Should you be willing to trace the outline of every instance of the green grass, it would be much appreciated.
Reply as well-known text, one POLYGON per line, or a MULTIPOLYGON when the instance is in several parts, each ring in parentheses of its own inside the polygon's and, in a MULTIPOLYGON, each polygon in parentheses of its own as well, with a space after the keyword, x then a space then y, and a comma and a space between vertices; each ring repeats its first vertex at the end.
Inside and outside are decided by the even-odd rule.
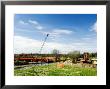
POLYGON ((28 68, 18 69, 14 69, 14 75, 17 76, 96 76, 97 74, 97 69, 95 68, 85 68, 77 67, 69 65, 65 65, 64 68, 58 68, 57 69, 56 64, 48 64, 50 65, 35 66, 30 67, 28 68))

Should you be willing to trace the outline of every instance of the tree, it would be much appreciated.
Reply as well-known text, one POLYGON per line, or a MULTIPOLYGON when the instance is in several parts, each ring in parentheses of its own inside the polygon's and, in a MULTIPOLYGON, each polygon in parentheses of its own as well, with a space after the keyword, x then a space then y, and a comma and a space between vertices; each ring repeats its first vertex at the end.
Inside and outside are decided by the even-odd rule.
POLYGON ((52 54, 59 54, 59 50, 55 49, 53 49, 52 54))
POLYGON ((52 53, 56 58, 56 61, 59 61, 61 61, 57 59, 59 59, 59 50, 55 49, 54 50, 53 48, 52 53))
POLYGON ((72 63, 76 63, 77 60, 80 56, 80 51, 72 51, 68 53, 68 55, 71 59, 72 61, 72 63))
POLYGON ((90 57, 93 58, 97 58, 97 53, 90 53, 90 57))

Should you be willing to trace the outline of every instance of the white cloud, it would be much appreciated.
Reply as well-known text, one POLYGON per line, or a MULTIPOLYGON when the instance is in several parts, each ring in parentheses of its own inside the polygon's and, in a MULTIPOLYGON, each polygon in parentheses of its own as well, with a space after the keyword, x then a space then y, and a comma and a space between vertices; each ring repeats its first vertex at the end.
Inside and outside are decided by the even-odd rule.
POLYGON ((62 36, 63 35, 68 35, 72 33, 73 33, 73 31, 62 29, 56 29, 48 31, 43 30, 37 31, 45 35, 48 34, 50 35, 48 36, 52 39, 50 40, 55 40, 55 38, 58 38, 62 36))
POLYGON ((38 30, 42 30, 43 29, 43 25, 42 27, 38 21, 31 20, 27 21, 35 27, 33 28, 36 28, 38 30))
POLYGON ((46 30, 40 31, 42 34, 49 34, 53 36, 62 35, 67 34, 71 34, 73 31, 61 29, 53 29, 55 30, 45 31, 46 30))
POLYGON ((23 25, 31 25, 32 24, 34 28, 36 28, 38 30, 42 30, 44 28, 36 21, 32 20, 28 20, 28 22, 23 22, 25 21, 21 20, 18 22, 23 25))
POLYGON ((28 25, 28 23, 27 23, 22 20, 20 20, 19 23, 23 25, 28 25))
MULTIPOLYGON (((83 52, 84 51, 94 51, 94 47, 89 45, 90 44, 85 44, 81 42, 79 43, 71 43, 67 45, 66 43, 64 44, 65 43, 50 42, 46 42, 42 51, 42 53, 51 53, 53 49, 57 49, 61 52, 59 53, 68 53, 70 51, 79 50, 83 52)), ((38 40, 31 39, 26 37, 20 36, 14 36, 14 53, 39 53, 40 47, 41 49, 42 42, 38 40)))
POLYGON ((60 34, 71 34, 72 32, 73 31, 62 29, 57 29, 53 30, 53 33, 60 34))
POLYGON ((38 22, 33 20, 29 20, 28 22, 34 25, 38 25, 39 23, 38 22))
POLYGON ((34 28, 38 30, 38 32, 42 33, 43 34, 50 34, 51 38, 52 36, 54 40, 55 37, 60 37, 62 35, 68 35, 72 33, 74 31, 71 31, 67 29, 55 29, 48 31, 46 31, 42 25, 37 21, 33 20, 28 20, 28 22, 26 24, 24 21, 20 21, 20 23, 24 25, 28 24, 33 26, 34 28))
POLYGON ((97 22, 96 22, 91 26, 90 31, 98 32, 97 31, 97 22))
MULTIPOLYGON (((41 44, 41 42, 39 41, 28 38, 27 37, 23 37, 23 36, 14 36, 14 51, 15 53, 30 53, 30 52, 37 52, 37 48, 39 48, 41 44)), ((38 50, 40 50, 38 49, 38 50)))
POLYGON ((61 38, 61 35, 63 38, 63 35, 68 35, 72 33, 73 31, 62 29, 53 29, 55 30, 51 30, 53 31, 48 34, 50 34, 50 38, 53 40, 55 40, 57 38, 61 38))
POLYGON ((87 40, 88 41, 92 39, 93 38, 86 37, 81 39, 83 40, 87 40))
POLYGON ((39 25, 35 27, 36 29, 41 30, 43 29, 43 27, 39 25))

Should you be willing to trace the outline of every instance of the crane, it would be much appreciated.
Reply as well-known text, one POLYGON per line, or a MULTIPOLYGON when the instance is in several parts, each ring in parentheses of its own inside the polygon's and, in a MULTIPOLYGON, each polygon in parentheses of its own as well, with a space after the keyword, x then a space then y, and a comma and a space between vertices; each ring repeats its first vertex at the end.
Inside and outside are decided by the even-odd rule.
POLYGON ((41 52, 46 41, 48 36, 50 35, 48 33, 45 38, 43 43, 39 52, 40 55, 41 53, 41 52))

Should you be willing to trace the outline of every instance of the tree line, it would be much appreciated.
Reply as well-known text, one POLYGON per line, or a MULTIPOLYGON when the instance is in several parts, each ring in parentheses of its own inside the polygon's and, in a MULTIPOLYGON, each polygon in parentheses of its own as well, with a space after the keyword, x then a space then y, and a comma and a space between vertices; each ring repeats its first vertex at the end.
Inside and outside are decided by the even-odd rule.
MULTIPOLYGON (((83 58, 83 53, 80 53, 80 51, 76 51, 78 50, 69 52, 66 54, 60 54, 59 50, 55 49, 53 50, 52 51, 50 54, 36 54, 38 53, 34 54, 30 53, 32 54, 17 54, 13 55, 16 57, 14 58, 23 57, 27 58, 30 57, 56 57, 56 59, 60 59, 60 61, 62 57, 62 60, 68 60, 69 58, 74 59, 83 58)), ((89 57, 90 58, 97 58, 97 52, 93 53, 89 53, 88 51, 89 57)))

